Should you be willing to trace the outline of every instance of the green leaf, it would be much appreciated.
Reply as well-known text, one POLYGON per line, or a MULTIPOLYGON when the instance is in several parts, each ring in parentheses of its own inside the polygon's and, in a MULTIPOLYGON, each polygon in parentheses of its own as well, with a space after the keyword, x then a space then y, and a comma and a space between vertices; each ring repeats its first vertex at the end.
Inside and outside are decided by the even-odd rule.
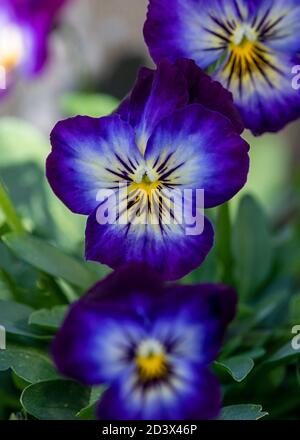
POLYGON ((0 350, 0 371, 4 371, 10 369, 20 378, 27 382, 32 383, 53 379, 58 379, 59 376, 48 356, 41 351, 30 347, 24 347, 11 345, 5 350, 0 350))
POLYGON ((290 305, 290 315, 291 321, 296 323, 300 323, 300 294, 296 294, 291 298, 290 305))
POLYGON ((239 207, 235 226, 233 229, 233 247, 236 271, 236 277, 238 286, 238 290, 240 294, 247 297, 253 295, 266 279, 271 271, 272 261, 272 241, 267 219, 262 209, 253 197, 247 195, 241 201, 239 207))
POLYGON ((29 324, 35 326, 39 327, 45 330, 53 331, 57 331, 60 327, 64 319, 68 309, 68 307, 64 306, 56 306, 50 310, 46 309, 37 310, 32 313, 29 318, 29 324))
POLYGON ((220 66, 222 66, 222 65, 226 59, 226 58, 228 54, 228 50, 225 50, 224 52, 218 60, 209 66, 206 70, 207 74, 210 75, 211 75, 217 71, 220 66))
POLYGON ((89 405, 78 412, 77 417, 82 420, 93 420, 95 419, 95 415, 97 403, 98 403, 106 388, 102 386, 98 386, 100 387, 93 387, 91 391, 89 405))
POLYGON ((220 417, 219 415, 219 420, 258 420, 268 415, 269 413, 262 411, 262 405, 246 404, 241 404, 239 405, 235 405, 227 406, 223 408, 220 417))
POLYGON ((28 306, 11 301, 6 301, 0 300, 0 325, 4 326, 8 334, 27 337, 36 339, 40 339, 49 340, 51 337, 46 333, 34 328, 30 327, 28 323, 29 317, 32 313, 34 309, 28 306))
POLYGON ((15 210, 13 205, 7 193, 4 188, 4 187, 0 180, 0 209, 2 212, 4 216, 5 220, 12 231, 19 232, 25 231, 24 230, 21 220, 15 210))
POLYGON ((51 189, 45 175, 45 162, 51 148, 48 137, 25 121, 16 118, 2 117, 0 121, 0 139, 1 151, 0 172, 1 178, 8 189, 14 208, 20 215, 24 224, 29 229, 37 229, 41 235, 54 239, 68 249, 74 250, 79 244, 84 233, 85 217, 77 216, 72 213, 60 202, 51 189))
POLYGON ((15 298, 16 288, 13 281, 9 275, 4 270, 0 268, 0 299, 3 300, 12 300, 15 298))
POLYGON ((54 381, 49 381, 41 382, 31 385, 24 390, 21 397, 21 402, 25 411, 40 420, 74 420, 81 409, 85 407, 89 404, 90 394, 90 389, 75 382, 63 380, 56 380, 54 381))
POLYGON ((234 380, 238 382, 242 382, 248 375, 254 367, 254 363, 253 359, 248 356, 243 355, 239 355, 227 359, 223 359, 215 362, 216 365, 222 367, 231 375, 234 380))
POLYGON ((46 242, 26 234, 18 234, 12 233, 6 235, 2 238, 4 242, 19 258, 33 266, 55 277, 59 277, 64 279, 70 283, 84 289, 88 288, 95 283, 98 279, 96 274, 86 268, 86 266, 75 259, 63 253, 56 247, 46 242))
POLYGON ((84 115, 92 117, 102 117, 110 114, 119 106, 119 101, 115 98, 111 96, 103 94, 93 94, 77 93, 73 93, 63 96, 62 103, 63 111, 69 116, 84 115))
POLYGON ((219 207, 217 212, 216 231, 216 245, 218 257, 222 272, 221 275, 221 280, 225 283, 232 284, 233 280, 233 275, 232 271, 233 265, 233 260, 231 242, 231 227, 230 208, 228 203, 219 207))
POLYGON ((294 360, 295 359, 300 358, 300 349, 296 350, 293 348, 292 343, 292 337, 297 335, 291 335, 291 341, 290 341, 284 345, 272 355, 271 356, 270 358, 266 360, 264 364, 273 363, 273 362, 288 363, 294 360))

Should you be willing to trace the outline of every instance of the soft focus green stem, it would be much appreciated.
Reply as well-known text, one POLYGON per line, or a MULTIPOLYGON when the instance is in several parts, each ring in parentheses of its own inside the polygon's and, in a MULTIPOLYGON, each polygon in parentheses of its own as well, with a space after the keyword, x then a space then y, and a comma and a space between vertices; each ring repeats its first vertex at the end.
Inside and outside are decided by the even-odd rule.
POLYGON ((234 283, 233 264, 232 246, 231 237, 231 226, 230 207, 228 203, 226 203, 218 208, 216 226, 216 245, 221 268, 221 277, 223 282, 231 285, 234 283))
POLYGON ((0 209, 3 213, 5 217, 7 223, 10 228, 13 232, 24 232, 24 229, 21 221, 8 195, 2 183, 0 181, 0 209))

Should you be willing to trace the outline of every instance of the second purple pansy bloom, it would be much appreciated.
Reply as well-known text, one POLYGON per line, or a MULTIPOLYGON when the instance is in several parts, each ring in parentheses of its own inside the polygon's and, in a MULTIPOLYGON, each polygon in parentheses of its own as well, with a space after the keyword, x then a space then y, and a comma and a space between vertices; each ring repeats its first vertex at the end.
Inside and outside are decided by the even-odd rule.
POLYGON ((203 69, 212 68, 214 77, 233 93, 234 99, 242 115, 246 127, 258 136, 266 132, 277 132, 290 122, 300 117, 300 98, 299 91, 292 87, 293 73, 292 68, 300 64, 300 0, 149 0, 148 15, 144 30, 145 39, 153 59, 157 62, 164 59, 172 61, 183 56, 192 59, 203 69))
MULTIPOLYGON (((199 235, 186 235, 185 224, 166 223, 161 215, 156 224, 132 221, 136 211, 153 214, 157 206, 163 213, 165 208, 161 193, 163 189, 190 190, 204 189, 205 209, 218 206, 233 197, 245 184, 249 167, 248 145, 240 136, 243 126, 233 103, 232 96, 218 83, 213 81, 196 66, 194 62, 182 59, 173 64, 161 62, 156 71, 145 68, 141 69, 137 82, 129 98, 122 103, 117 114, 99 119, 80 116, 60 122, 56 126, 51 134, 52 152, 47 161, 47 177, 55 193, 73 212, 89 216, 86 232, 86 258, 114 267, 131 262, 145 262, 168 279, 179 279, 200 265, 213 245, 213 229, 209 221, 205 219, 203 232, 199 235), (98 191, 104 189, 116 192, 121 181, 128 184, 128 200, 129 220, 126 224, 99 224, 97 214, 100 203, 97 199, 98 191)), ((112 208, 116 201, 113 196, 109 203, 112 208)))
POLYGON ((133 266, 119 270, 98 284, 85 296, 72 307, 54 342, 52 349, 54 360, 61 373, 88 385, 97 385, 104 384, 110 386, 98 404, 97 413, 98 417, 106 420, 170 419, 181 420, 213 419, 218 415, 221 407, 221 398, 220 387, 217 379, 210 370, 211 364, 218 356, 227 326, 234 316, 236 307, 236 293, 231 289, 222 285, 164 286, 161 279, 142 265, 133 266))

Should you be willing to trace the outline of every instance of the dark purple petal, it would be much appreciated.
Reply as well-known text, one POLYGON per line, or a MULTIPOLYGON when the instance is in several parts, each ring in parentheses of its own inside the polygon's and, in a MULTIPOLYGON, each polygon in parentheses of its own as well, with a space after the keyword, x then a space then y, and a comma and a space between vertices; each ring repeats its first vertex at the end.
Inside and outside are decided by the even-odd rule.
POLYGON ((124 105, 119 110, 122 118, 130 123, 135 130, 136 134, 136 141, 142 153, 144 153, 146 147, 147 141, 156 125, 163 118, 171 113, 176 109, 186 104, 188 100, 186 81, 182 74, 181 69, 167 62, 161 62, 155 72, 146 68, 142 68, 139 73, 138 79, 131 95, 124 105))
POLYGON ((86 259, 96 261, 109 266, 115 269, 127 263, 145 263, 162 275, 163 279, 172 280, 179 279, 200 265, 205 259, 213 244, 213 229, 209 221, 205 219, 204 231, 199 235, 186 235, 185 225, 176 225, 172 224, 153 227, 152 225, 125 225, 113 224, 101 225, 97 222, 96 213, 93 213, 88 219, 86 231, 86 259))
POLYGON ((160 302, 154 305, 153 316, 160 316, 156 322, 156 330, 155 334, 162 333, 161 329, 164 325, 164 323, 173 320, 173 336, 180 338, 180 329, 183 322, 186 327, 193 324, 200 324, 198 337, 190 341, 189 348, 192 348, 192 354, 186 353, 186 359, 193 355, 203 365, 209 365, 219 354, 224 338, 226 329, 228 325, 235 317, 237 304, 237 296, 235 291, 231 288, 227 286, 214 284, 203 284, 191 286, 171 286, 165 289, 164 295, 160 302))
POLYGON ((183 72, 188 84, 189 90, 189 103, 191 104, 198 103, 211 110, 216 111, 227 117, 232 123, 238 133, 242 133, 244 129, 244 125, 237 109, 234 104, 232 93, 223 87, 219 82, 214 80, 196 65, 194 61, 186 59, 178 59, 175 64, 178 65, 183 72))
POLYGON ((6 0, 2 0, 4 6, 14 13, 15 16, 21 19, 34 22, 43 21, 44 23, 49 22, 55 17, 58 12, 69 0, 6 0))

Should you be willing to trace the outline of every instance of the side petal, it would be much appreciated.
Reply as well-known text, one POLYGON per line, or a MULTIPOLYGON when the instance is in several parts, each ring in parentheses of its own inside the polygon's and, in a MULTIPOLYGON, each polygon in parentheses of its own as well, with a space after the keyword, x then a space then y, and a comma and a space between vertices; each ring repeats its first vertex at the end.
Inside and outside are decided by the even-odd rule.
POLYGON ((237 302, 237 294, 233 289, 227 286, 215 284, 200 284, 202 285, 184 286, 171 286, 166 288, 160 302, 156 303, 153 315, 159 317, 153 321, 153 338, 160 336, 160 340, 164 341, 168 341, 172 340, 177 341, 177 348, 174 354, 175 360, 175 365, 182 357, 191 363, 197 362, 203 366, 209 366, 217 357, 221 349, 228 324, 232 321, 236 314, 237 302), (169 326, 172 321, 172 327, 169 326))
POLYGON ((206 208, 214 207, 229 200, 245 185, 249 168, 248 144, 238 135, 230 121, 219 113, 211 111, 198 104, 194 104, 179 110, 163 120, 156 128, 148 143, 145 156, 147 166, 156 170, 160 181, 171 186, 175 185, 183 189, 193 189, 204 190, 206 208), (159 172, 162 166, 164 171, 159 172))
POLYGON ((204 231, 199 235, 187 235, 185 225, 166 224, 162 225, 140 224, 135 225, 130 223, 123 225, 117 223, 104 225, 99 224, 97 220, 97 214, 95 211, 88 219, 86 231, 86 259, 96 261, 109 266, 115 269, 127 263, 144 263, 148 265, 157 272, 165 279, 172 280, 179 279, 197 267, 203 262, 213 245, 213 229, 209 221, 205 217, 204 224, 204 231))
POLYGON ((87 215, 94 211, 99 204, 97 198, 98 190, 118 188, 119 181, 128 182, 142 163, 143 159, 135 143, 134 133, 129 124, 121 120, 119 116, 115 115, 99 119, 80 116, 59 122, 53 130, 51 135, 52 151, 47 160, 46 169, 48 180, 54 192, 73 212, 87 215))
POLYGON ((104 301, 102 309, 96 308, 85 302, 79 302, 72 306, 64 323, 54 340, 51 350, 54 361, 57 367, 62 374, 88 385, 93 385, 111 382, 121 375, 127 374, 131 367, 130 361, 125 358, 131 347, 130 343, 141 340, 144 334, 142 328, 139 324, 135 314, 118 306, 115 309, 104 301))
POLYGON ((245 128, 240 115, 234 103, 232 93, 223 87, 219 82, 214 80, 201 69, 196 64, 193 60, 185 59, 180 59, 176 61, 176 63, 184 74, 188 84, 189 92, 189 104, 193 104, 197 103, 202 105, 210 110, 217 111, 228 118, 236 129, 237 133, 241 134, 245 128))
MULTIPOLYGON (((268 61, 269 65, 265 63, 261 65, 261 69, 250 76, 245 74, 242 84, 243 84, 242 90, 238 80, 233 80, 231 84, 231 88, 234 94, 236 104, 240 111, 246 127, 250 129, 254 135, 260 135, 266 132, 278 132, 288 124, 300 117, 300 96, 298 88, 297 75, 292 70, 294 66, 300 65, 300 58, 287 56, 283 54, 270 53, 268 61), (295 81, 295 86, 292 85, 295 81)), ((224 75, 220 73, 220 78, 224 75)))

